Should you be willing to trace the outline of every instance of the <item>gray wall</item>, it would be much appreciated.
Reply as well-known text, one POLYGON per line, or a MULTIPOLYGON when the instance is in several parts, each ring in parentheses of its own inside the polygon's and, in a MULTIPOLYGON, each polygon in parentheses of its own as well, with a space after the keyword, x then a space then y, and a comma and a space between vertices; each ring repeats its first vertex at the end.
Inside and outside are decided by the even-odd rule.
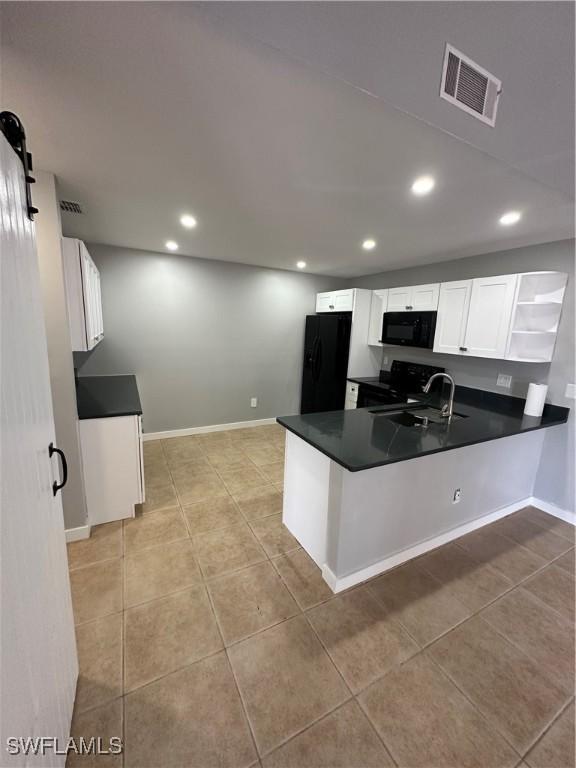
POLYGON ((549 383, 549 402, 572 408, 569 425, 548 430, 545 440, 545 447, 536 483, 535 496, 566 509, 574 510, 575 502, 574 471, 575 461, 574 438, 576 401, 564 398, 566 383, 576 381, 575 360, 574 241, 569 240, 505 251, 407 269, 387 272, 354 280, 354 286, 373 289, 470 278, 535 270, 555 270, 569 273, 569 278, 553 361, 549 364, 531 364, 437 354, 427 350, 419 350, 415 353, 403 349, 383 348, 383 355, 388 355, 388 363, 383 367, 389 367, 393 359, 406 359, 444 366, 460 384, 505 393, 509 391, 496 386, 496 379, 499 372, 513 375, 512 395, 525 397, 529 382, 549 383))
POLYGON ((298 412, 305 315, 314 312, 316 292, 347 285, 343 280, 237 264, 88 244, 89 250, 101 272, 105 337, 79 370, 79 375, 125 373, 136 373, 143 406, 145 432, 153 432, 271 417, 298 412), (250 399, 258 396, 258 408, 250 408, 250 399))
POLYGON ((78 428, 74 374, 72 361, 70 333, 67 315, 61 245, 61 223, 55 179, 53 174, 39 171, 34 174, 37 180, 33 190, 34 202, 39 210, 36 220, 36 229, 38 256, 46 329, 52 400, 57 444, 66 454, 69 472, 68 481, 62 492, 62 498, 65 528, 70 529, 87 524, 87 511, 84 490, 78 428))

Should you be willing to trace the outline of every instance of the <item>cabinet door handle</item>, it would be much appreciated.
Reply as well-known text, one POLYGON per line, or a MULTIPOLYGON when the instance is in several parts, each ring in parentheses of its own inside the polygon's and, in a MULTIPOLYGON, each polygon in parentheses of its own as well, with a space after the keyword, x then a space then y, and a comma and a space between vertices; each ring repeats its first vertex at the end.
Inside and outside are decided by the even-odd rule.
POLYGON ((463 346, 460 346, 459 349, 460 351, 464 352, 468 351, 468 348, 463 346))
POLYGON ((68 472, 67 463, 65 456, 62 450, 57 448, 51 442, 48 449, 50 459, 55 453, 59 455, 61 460, 62 466, 62 481, 59 485, 55 480, 52 486, 53 496, 66 485, 68 476, 68 472))

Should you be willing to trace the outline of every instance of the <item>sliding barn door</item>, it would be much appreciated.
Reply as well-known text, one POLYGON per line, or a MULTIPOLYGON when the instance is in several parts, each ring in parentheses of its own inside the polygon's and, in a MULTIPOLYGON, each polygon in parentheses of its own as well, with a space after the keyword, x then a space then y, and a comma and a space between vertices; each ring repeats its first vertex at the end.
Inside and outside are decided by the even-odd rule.
POLYGON ((68 737, 78 671, 61 499, 60 493, 53 495, 53 482, 59 479, 58 455, 49 456, 49 445, 55 441, 46 341, 36 249, 34 225, 27 216, 23 168, 19 158, 4 136, 0 134, 0 307, 1 467, 0 553, 0 764, 4 768, 14 765, 63 766, 66 758, 49 749, 44 755, 9 755, 6 739, 48 736, 58 738, 64 746, 68 737))

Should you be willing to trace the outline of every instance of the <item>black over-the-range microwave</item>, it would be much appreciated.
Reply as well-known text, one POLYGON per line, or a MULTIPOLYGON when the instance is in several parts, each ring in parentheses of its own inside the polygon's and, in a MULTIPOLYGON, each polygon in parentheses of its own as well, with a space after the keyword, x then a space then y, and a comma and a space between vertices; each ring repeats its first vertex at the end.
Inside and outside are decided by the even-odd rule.
POLYGON ((412 347, 433 348, 437 314, 437 311, 406 311, 402 312, 387 312, 383 314, 382 342, 386 344, 392 344, 412 347))

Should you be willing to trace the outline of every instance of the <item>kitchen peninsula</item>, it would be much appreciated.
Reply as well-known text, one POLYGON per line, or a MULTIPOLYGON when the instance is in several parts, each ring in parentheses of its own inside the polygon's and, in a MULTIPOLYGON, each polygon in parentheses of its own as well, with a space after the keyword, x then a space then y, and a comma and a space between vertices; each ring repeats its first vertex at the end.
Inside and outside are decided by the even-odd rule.
POLYGON ((451 540, 530 504, 543 443, 544 429, 565 423, 570 409, 547 404, 541 419, 523 415, 524 400, 457 386, 453 418, 448 424, 431 399, 403 406, 393 405, 283 417, 277 421, 287 429, 285 469, 283 522, 317 564, 333 592, 339 592, 451 540), (419 414, 431 416, 426 427, 415 417, 419 414))

